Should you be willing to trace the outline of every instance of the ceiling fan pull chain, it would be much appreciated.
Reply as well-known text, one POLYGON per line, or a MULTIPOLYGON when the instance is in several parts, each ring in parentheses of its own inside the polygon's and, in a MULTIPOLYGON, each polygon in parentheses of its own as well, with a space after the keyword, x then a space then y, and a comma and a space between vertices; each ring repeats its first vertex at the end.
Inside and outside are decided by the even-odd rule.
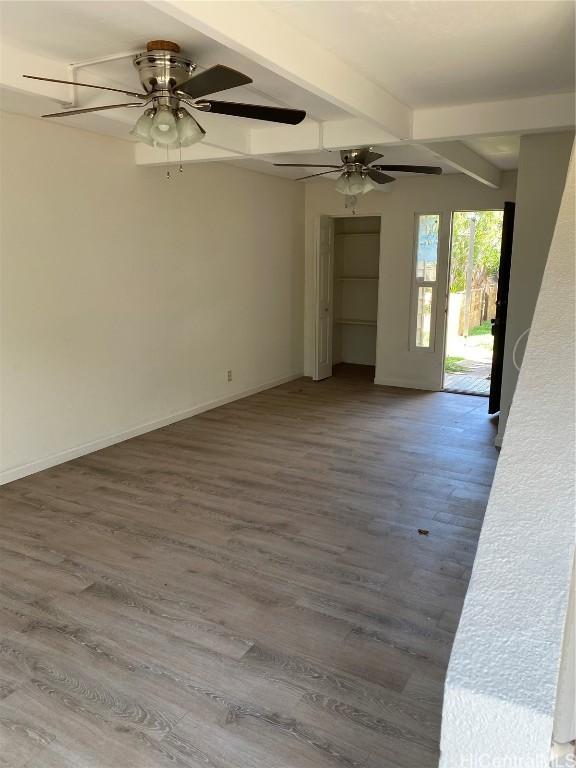
POLYGON ((179 173, 183 173, 182 156, 182 145, 180 141, 179 146, 179 173))

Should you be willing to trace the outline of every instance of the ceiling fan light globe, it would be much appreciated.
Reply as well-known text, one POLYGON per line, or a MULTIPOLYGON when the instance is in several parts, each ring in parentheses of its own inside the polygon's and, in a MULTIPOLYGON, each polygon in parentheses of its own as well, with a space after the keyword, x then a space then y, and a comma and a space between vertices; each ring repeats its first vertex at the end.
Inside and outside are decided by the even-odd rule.
POLYGON ((132 135, 140 141, 154 147, 154 141, 151 136, 151 131, 154 113, 154 109, 147 109, 138 119, 136 123, 130 132, 131 136, 132 135))
POLYGON ((368 176, 363 177, 363 183, 362 194, 365 194, 378 188, 383 185, 379 185, 375 182, 368 176))
POLYGON ((348 194, 352 196, 356 196, 364 192, 364 180, 362 176, 359 172, 354 172, 349 176, 348 194))
POLYGON ((180 147, 185 147, 190 146, 202 140, 205 134, 203 130, 193 117, 184 109, 179 109, 177 116, 177 130, 180 147))
POLYGON ((150 133, 152 139, 155 145, 168 148, 178 146, 179 142, 176 120, 172 109, 167 106, 160 106, 157 109, 152 121, 150 133))
POLYGON ((336 191, 344 195, 350 195, 349 188, 349 174, 343 173, 336 182, 335 187, 336 191))

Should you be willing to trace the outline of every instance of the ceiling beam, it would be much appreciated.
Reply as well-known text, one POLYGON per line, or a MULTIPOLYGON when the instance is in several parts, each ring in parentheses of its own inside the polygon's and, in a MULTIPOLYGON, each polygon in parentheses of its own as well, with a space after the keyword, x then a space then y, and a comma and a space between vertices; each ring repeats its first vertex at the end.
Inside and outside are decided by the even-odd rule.
POLYGON ((321 124, 307 120, 296 126, 277 125, 251 129, 250 151, 252 155, 261 155, 319 150, 322 146, 321 141, 321 124))
POLYGON ((242 155, 251 154, 251 129, 244 121, 231 118, 223 119, 221 115, 205 113, 194 110, 188 110, 207 133, 201 143, 242 155))
POLYGON ((413 141, 424 142, 438 139, 463 138, 510 133, 526 133, 564 130, 575 127, 575 93, 560 93, 505 101, 483 102, 447 107, 434 107, 414 110, 413 141))
POLYGON ((354 70, 333 54, 323 49, 263 4, 252 2, 248 13, 244 2, 193 2, 182 0, 152 0, 151 5, 240 54, 357 117, 373 122, 398 140, 410 139, 412 126, 412 110, 384 90, 354 70))
POLYGON ((397 144, 398 140, 387 131, 369 121, 356 118, 342 120, 333 120, 323 123, 321 127, 322 134, 321 141, 322 147, 326 149, 337 149, 393 143, 397 144))
POLYGON ((371 122, 355 118, 351 118, 344 120, 332 120, 318 123, 309 119, 297 126, 269 126, 251 129, 251 155, 268 155, 303 152, 327 149, 332 150, 356 147, 399 143, 391 134, 371 122))
MULTIPOLYGON (((182 149, 181 159, 183 163, 197 163, 229 160, 246 157, 243 154, 229 150, 212 146, 203 142, 182 149)), ((180 163, 180 153, 176 150, 169 150, 168 155, 165 149, 150 146, 140 142, 134 144, 134 155, 136 164, 153 166, 164 165, 176 165, 180 163)))
POLYGON ((2 40, 1 50, 0 82, 3 86, 20 92, 46 97, 63 104, 69 101, 71 96, 71 87, 66 85, 23 78, 25 74, 65 80, 69 80, 69 74, 68 66, 62 62, 35 54, 16 47, 2 40))
POLYGON ((436 156, 444 160, 459 171, 492 188, 498 188, 501 183, 501 174, 500 170, 459 141, 444 141, 440 142, 422 143, 421 145, 430 151, 436 156))

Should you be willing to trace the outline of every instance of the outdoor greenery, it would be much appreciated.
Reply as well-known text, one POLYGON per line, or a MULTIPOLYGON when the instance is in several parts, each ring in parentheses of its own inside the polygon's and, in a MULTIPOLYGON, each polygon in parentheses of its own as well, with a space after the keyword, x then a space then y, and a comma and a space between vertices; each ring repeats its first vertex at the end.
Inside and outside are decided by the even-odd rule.
POLYGON ((486 320, 481 324, 469 330, 469 336, 473 336, 490 335, 491 333, 491 324, 490 320, 486 320))
MULTIPOLYGON (((476 213, 476 226, 474 242, 474 257, 472 279, 472 288, 480 288, 490 279, 497 280, 500 257, 501 236, 503 216, 503 211, 483 211, 476 213)), ((453 219, 451 261, 451 275, 450 288, 451 292, 461 292, 466 290, 466 270, 469 253, 470 233, 470 216, 468 212, 454 212, 453 219)))
POLYGON ((464 372, 468 369, 461 362, 465 359, 460 356, 446 356, 445 361, 445 371, 448 373, 459 373, 464 372))

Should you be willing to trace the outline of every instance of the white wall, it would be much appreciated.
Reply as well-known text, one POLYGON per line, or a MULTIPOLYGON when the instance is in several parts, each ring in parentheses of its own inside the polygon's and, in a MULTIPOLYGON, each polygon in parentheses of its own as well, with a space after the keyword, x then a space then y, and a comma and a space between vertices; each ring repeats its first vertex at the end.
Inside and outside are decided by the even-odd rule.
MULTIPOLYGON (((383 215, 381 242, 376 379, 377 383, 429 389, 439 389, 442 367, 442 348, 438 343, 435 351, 409 351, 410 322, 410 302, 413 266, 414 221, 416 212, 444 212, 447 218, 452 210, 501 209, 505 201, 515 199, 516 172, 502 173, 503 183, 500 189, 491 189, 461 174, 398 179, 386 193, 372 192, 361 198, 358 208, 358 216, 383 215)), ((315 272, 314 268, 315 230, 318 217, 322 214, 339 216, 346 215, 343 196, 335 192, 333 181, 306 184, 306 301, 305 324, 305 374, 313 374, 315 272)), ((448 244, 447 236, 444 240, 444 259, 440 267, 445 280, 442 289, 446 289, 448 244)), ((443 323, 441 306, 437 323, 443 323)))
POLYGON ((4 113, 1 123, 1 199, 2 313, 1 320, 2 468, 5 481, 171 420, 209 404, 301 373, 303 324, 303 188, 294 182, 222 165, 186 165, 183 174, 167 182, 161 168, 135 167, 131 143, 29 118, 4 113), (233 369, 233 383, 226 383, 226 369, 233 369))
POLYGON ((451 657, 445 691, 441 745, 441 768, 482 767, 549 768, 557 686, 569 597, 575 538, 574 449, 575 432, 574 401, 575 354, 574 329, 575 289, 574 261, 575 243, 575 173, 572 165, 540 292, 479 543, 473 572, 451 657))
MULTIPOLYGON (((513 350, 519 338, 530 326, 547 259, 564 185, 574 137, 573 131, 553 134, 536 134, 523 136, 520 148, 515 221, 503 376, 498 441, 501 442, 518 375, 517 369, 513 362, 513 350)), ((517 344, 516 361, 520 366, 527 339, 525 335, 517 344)))

